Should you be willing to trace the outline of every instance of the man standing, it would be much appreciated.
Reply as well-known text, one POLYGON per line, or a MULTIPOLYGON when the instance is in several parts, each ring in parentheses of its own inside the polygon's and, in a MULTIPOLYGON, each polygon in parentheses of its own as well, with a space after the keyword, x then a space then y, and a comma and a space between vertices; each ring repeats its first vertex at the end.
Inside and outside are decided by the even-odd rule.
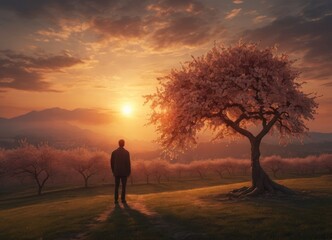
POLYGON ((110 160, 112 172, 114 176, 115 180, 115 185, 114 198, 115 204, 118 204, 118 193, 120 182, 121 180, 122 190, 121 195, 121 199, 122 203, 126 203, 126 189, 127 177, 130 175, 131 171, 130 155, 128 151, 124 148, 125 142, 122 138, 118 143, 119 143, 119 148, 118 148, 112 152, 111 156, 111 160, 110 160))

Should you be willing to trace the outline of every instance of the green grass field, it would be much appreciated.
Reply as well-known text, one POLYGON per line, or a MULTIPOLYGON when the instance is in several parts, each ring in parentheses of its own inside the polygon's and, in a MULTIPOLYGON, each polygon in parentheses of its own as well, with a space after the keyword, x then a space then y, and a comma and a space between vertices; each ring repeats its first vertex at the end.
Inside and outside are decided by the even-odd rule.
POLYGON ((245 178, 225 179, 193 179, 159 184, 139 185, 129 186, 128 205, 122 205, 114 207, 111 186, 103 186, 87 189, 66 189, 59 191, 50 191, 40 197, 29 195, 29 193, 4 194, 0 195, 0 239, 332 239, 332 176, 321 176, 321 177, 286 179, 279 182, 302 193, 295 196, 285 197, 248 199, 232 201, 226 199, 224 195, 232 189, 249 184, 245 178))

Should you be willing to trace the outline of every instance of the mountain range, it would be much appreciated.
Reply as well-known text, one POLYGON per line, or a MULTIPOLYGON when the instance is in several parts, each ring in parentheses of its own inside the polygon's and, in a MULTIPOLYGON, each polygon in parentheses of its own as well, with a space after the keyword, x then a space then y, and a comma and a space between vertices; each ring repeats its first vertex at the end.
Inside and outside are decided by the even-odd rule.
MULTIPOLYGON (((0 118, 0 147, 7 148, 11 148, 17 146, 20 139, 26 139, 30 142, 36 144, 43 142, 47 142, 55 147, 66 148, 81 146, 88 146, 102 149, 108 151, 110 148, 110 142, 116 142, 116 139, 111 140, 109 136, 104 136, 89 129, 89 125, 100 124, 106 124, 112 120, 110 113, 106 113, 99 110, 91 109, 82 109, 68 110, 60 108, 52 108, 39 111, 32 111, 22 115, 11 118, 0 118)), ((332 153, 332 133, 310 132, 308 136, 302 143, 296 142, 283 146, 279 145, 276 137, 267 136, 263 141, 261 151, 263 155, 271 155, 275 154, 289 157, 315 155, 322 153, 332 153)), ((223 141, 221 142, 200 142, 196 148, 185 153, 182 157, 183 161, 190 161, 196 159, 201 159, 227 157, 249 157, 249 143, 245 139, 234 142, 223 141)), ((137 154, 137 158, 153 159, 159 156, 160 152, 155 145, 155 149, 151 149, 151 143, 143 140, 131 140, 136 149, 141 149, 137 154)))
POLYGON ((92 143, 103 138, 100 135, 95 133, 87 128, 81 128, 74 124, 80 124, 91 125, 97 123, 106 123, 110 118, 110 116, 97 110, 89 109, 81 109, 69 110, 58 108, 51 108, 40 111, 32 111, 16 117, 10 118, 0 118, 0 146, 5 147, 12 147, 16 145, 18 140, 23 139, 27 139, 30 143, 35 143, 47 141, 51 144, 63 147, 66 147, 92 143))

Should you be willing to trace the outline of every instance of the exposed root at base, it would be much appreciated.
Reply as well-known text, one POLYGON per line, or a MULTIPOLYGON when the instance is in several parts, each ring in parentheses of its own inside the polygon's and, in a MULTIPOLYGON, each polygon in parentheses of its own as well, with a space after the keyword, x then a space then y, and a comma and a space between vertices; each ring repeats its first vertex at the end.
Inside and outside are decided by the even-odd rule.
POLYGON ((278 194, 291 195, 295 194, 295 192, 288 188, 272 181, 267 185, 265 182, 264 187, 257 187, 253 186, 249 187, 243 187, 238 189, 234 189, 226 195, 230 198, 237 198, 254 197, 264 195, 274 195, 278 194))

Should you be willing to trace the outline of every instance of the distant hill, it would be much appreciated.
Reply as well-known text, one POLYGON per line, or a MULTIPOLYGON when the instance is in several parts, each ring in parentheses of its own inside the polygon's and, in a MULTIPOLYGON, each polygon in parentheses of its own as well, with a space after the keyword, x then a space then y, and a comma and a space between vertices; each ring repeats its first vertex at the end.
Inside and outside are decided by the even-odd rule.
MULTIPOLYGON (((32 111, 22 115, 11 118, 0 118, 0 147, 6 148, 10 148, 18 146, 18 141, 22 139, 27 139, 30 143, 37 144, 41 142, 47 142, 54 147, 67 148, 81 146, 86 146, 101 149, 108 152, 117 147, 117 140, 109 136, 105 136, 94 132, 89 129, 89 125, 108 123, 111 121, 111 116, 94 109, 80 109, 68 110, 60 108, 52 108, 39 111, 32 111), (76 123, 87 126, 83 128, 76 125, 76 123)), ((159 151, 156 151, 157 145, 143 140, 128 139, 131 145, 131 152, 136 153, 138 158, 154 158, 159 156, 159 151)))
MULTIPOLYGON (((328 141, 328 142, 332 141, 332 133, 311 132, 309 132, 308 136, 304 137, 303 142, 304 143, 325 142, 328 141)), ((279 140, 276 136, 272 136, 268 135, 263 139, 263 142, 270 144, 279 144, 279 140)), ((295 144, 300 144, 302 143, 298 140, 294 139, 293 142, 295 144)))
POLYGON ((32 111, 27 113, 10 119, 11 121, 20 122, 26 122, 24 123, 31 122, 54 122, 58 121, 65 122, 71 121, 76 122, 87 124, 104 124, 110 122, 111 118, 110 114, 104 113, 96 109, 80 109, 68 110, 60 108, 52 108, 39 111, 32 111))
POLYGON ((58 108, 52 108, 39 111, 34 111, 10 119, 0 118, 0 147, 10 148, 15 146, 18 144, 18 140, 25 139, 32 143, 38 143, 46 141, 53 145, 60 147, 67 147, 99 144, 103 138, 103 137, 87 129, 83 129, 70 123, 73 122, 86 123, 87 121, 91 122, 95 121, 99 122, 106 121, 107 116, 90 109, 81 109, 69 110, 58 108), (91 116, 96 116, 96 119, 91 119, 91 116), (86 116, 90 116, 90 119, 86 120, 86 116))
MULTIPOLYGON (((311 155, 319 155, 323 153, 332 153, 332 133, 310 133, 308 138, 306 138, 303 142, 295 141, 286 145, 280 145, 277 139, 270 138, 268 141, 264 141, 261 145, 261 156, 279 155, 283 157, 305 157, 311 155)), ((200 142, 195 149, 189 150, 173 161, 181 162, 190 162, 195 160, 214 159, 231 157, 236 158, 250 158, 250 145, 247 139, 239 139, 239 140, 230 142, 226 141, 208 142, 200 142)), ((136 156, 140 159, 144 159, 151 160, 159 157, 162 151, 154 150, 156 151, 142 152, 136 156)))
MULTIPOLYGON (((236 158, 243 158, 247 159, 250 158, 250 147, 249 142, 239 141, 240 142, 224 143, 226 142, 212 143, 199 143, 195 149, 188 151, 179 157, 176 161, 183 162, 190 162, 194 160, 214 159, 231 157, 236 158)), ((285 146, 276 144, 261 143, 261 156, 264 157, 264 156, 279 155, 283 157, 305 157, 311 155, 319 155, 324 153, 328 153, 332 154, 332 141, 326 141, 322 142, 314 142, 301 144, 295 143, 289 144, 285 146)))
POLYGON ((328 142, 332 141, 332 133, 326 133, 314 132, 310 132, 308 138, 307 137, 304 141, 305 143, 316 142, 328 142))
MULTIPOLYGON (((55 147, 66 148, 81 146, 87 146, 102 149, 109 152, 111 149, 115 148, 117 139, 112 139, 89 130, 88 126, 84 129, 75 125, 76 122, 88 125, 110 121, 110 116, 93 109, 81 109, 69 110, 58 108, 51 108, 40 111, 33 111, 10 119, 0 118, 0 147, 11 148, 18 145, 18 140, 26 138, 29 142, 36 144, 43 142, 47 142, 55 147)), ((332 133, 310 132, 308 137, 304 139, 303 143, 296 141, 286 146, 279 145, 277 137, 268 136, 263 140, 261 148, 262 156, 275 155, 280 155, 284 157, 301 157, 311 155, 317 155, 323 153, 332 153, 332 133)), ((218 142, 202 142, 198 144, 197 148, 188 151, 179 158, 179 161, 186 162, 199 159, 224 158, 227 157, 246 158, 250 158, 250 147, 247 139, 241 139, 233 142, 224 141, 218 142)), ((157 145, 140 139, 136 140, 131 139, 131 150, 135 159, 154 159, 159 157, 161 153, 157 145)))

